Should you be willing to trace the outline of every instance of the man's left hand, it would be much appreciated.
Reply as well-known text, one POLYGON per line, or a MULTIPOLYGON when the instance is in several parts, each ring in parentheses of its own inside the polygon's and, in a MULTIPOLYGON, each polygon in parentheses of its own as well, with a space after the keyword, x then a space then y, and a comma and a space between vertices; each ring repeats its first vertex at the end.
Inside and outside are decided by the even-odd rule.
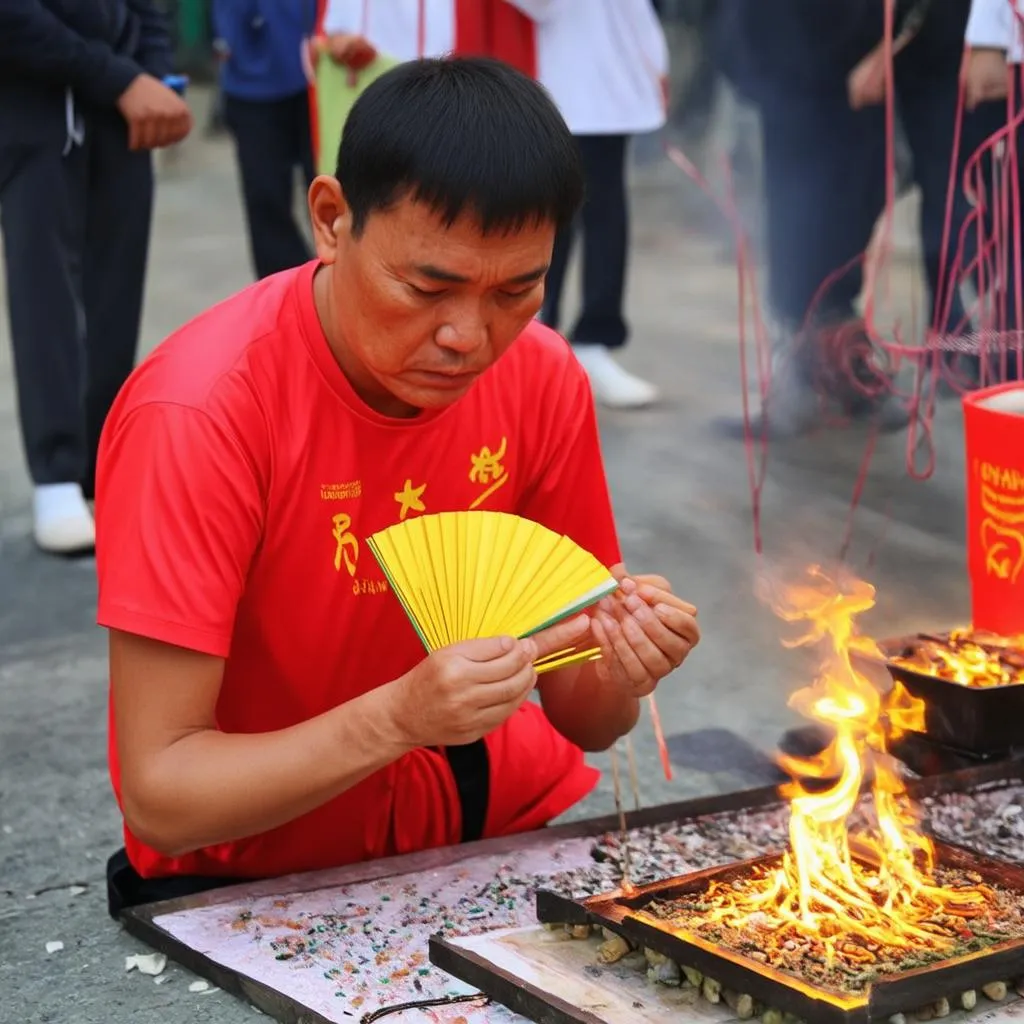
POLYGON ((885 53, 881 48, 876 47, 860 61, 850 73, 847 82, 848 97, 851 109, 858 110, 881 103, 886 97, 886 76, 885 53))
POLYGON ((961 71, 961 80, 965 95, 965 108, 971 112, 981 103, 997 100, 1005 100, 1008 95, 1011 72, 1007 63, 1007 55, 1005 50, 993 48, 971 48, 966 55, 961 71))
POLYGON ((675 596, 668 581, 657 575, 629 576, 621 564, 610 570, 620 583, 620 588, 614 595, 601 601, 591 616, 591 630, 595 641, 602 647, 602 657, 594 663, 599 676, 628 688, 635 697, 643 697, 653 692, 660 680, 680 665, 700 639, 695 606, 675 596))

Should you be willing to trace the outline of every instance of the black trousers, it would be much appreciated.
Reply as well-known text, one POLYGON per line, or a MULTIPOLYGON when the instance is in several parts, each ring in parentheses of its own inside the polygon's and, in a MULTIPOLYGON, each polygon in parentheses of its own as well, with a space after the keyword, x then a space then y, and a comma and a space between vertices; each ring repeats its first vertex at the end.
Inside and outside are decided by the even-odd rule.
POLYGON ((306 187, 314 178, 314 169, 308 96, 305 91, 280 100, 254 101, 226 95, 224 99, 226 124, 234 138, 248 228, 251 256, 257 278, 262 278, 306 262, 312 255, 295 217, 295 170, 300 169, 306 187))
MULTIPOLYGON (((864 281, 860 264, 838 273, 865 251, 885 200, 885 142, 884 107, 853 111, 843 91, 812 93, 779 93, 761 102, 764 145, 764 172, 769 300, 775 315, 792 328, 798 327, 809 313, 826 320, 849 318, 864 281), (839 274, 826 289, 821 288, 832 274, 839 274)), ((957 67, 925 77, 900 76, 897 62, 896 103, 913 161, 913 176, 922 193, 920 231, 926 274, 932 303, 938 291, 957 102, 957 67)), ((969 208, 962 189, 956 189, 944 274, 948 277, 960 229, 969 208)), ((951 331, 963 316, 963 306, 955 295, 941 328, 951 331)), ((962 145, 958 172, 960 176, 967 153, 962 145)))
MULTIPOLYGON (((1000 283, 994 288, 997 313, 990 319, 996 329, 1010 332, 1024 330, 1024 324, 1018 315, 1017 272, 1024 255, 1019 249, 1015 235, 1013 199, 1011 193, 1006 199, 1009 209, 1009 236, 1002 244, 1006 250, 1005 266, 998 265, 1001 259, 997 254, 979 282, 985 290, 993 290, 993 274, 1000 275, 1000 283)), ((969 148, 975 151, 996 133, 1002 131, 1008 123, 1009 114, 1007 101, 994 101, 981 104, 967 117, 969 148)), ((990 366, 989 383, 1001 380, 1020 380, 1024 374, 1024 356, 1019 354, 1019 341, 1015 338, 1006 345, 992 344, 987 350, 990 366)), ((987 238, 992 239, 994 231, 1003 232, 1002 217, 993 188, 994 162, 989 148, 981 160, 982 187, 984 191, 984 230, 987 238)), ((1017 178, 1016 186, 1022 207, 1024 207, 1024 127, 1016 130, 1017 178)), ((1015 110, 1020 111, 1024 95, 1018 75, 1014 72, 1015 110)), ((969 241, 976 244, 978 232, 971 230, 969 241)), ((1007 180, 1002 186, 1008 193, 1015 186, 1007 180)), ((974 254, 977 245, 971 245, 967 258, 974 254)), ((975 188, 977 183, 972 173, 970 187, 975 188)), ((1020 304, 1024 312, 1024 298, 1020 304)))
POLYGON ((543 322, 555 329, 560 328, 562 292, 573 243, 579 231, 583 234, 582 311, 568 336, 573 342, 618 348, 625 344, 628 333, 623 311, 626 278, 629 228, 626 185, 626 162, 628 135, 576 136, 586 179, 586 197, 577 223, 557 237, 546 283, 545 299, 541 315, 543 322))
POLYGON ((112 402, 133 368, 142 309, 153 195, 152 155, 127 150, 127 127, 117 111, 81 109, 85 141, 65 151, 65 135, 55 132, 48 141, 23 143, 10 139, 0 140, 0 219, 6 252, 7 290, 21 432, 29 471, 34 484, 80 482, 88 498, 93 496, 99 435, 112 402))

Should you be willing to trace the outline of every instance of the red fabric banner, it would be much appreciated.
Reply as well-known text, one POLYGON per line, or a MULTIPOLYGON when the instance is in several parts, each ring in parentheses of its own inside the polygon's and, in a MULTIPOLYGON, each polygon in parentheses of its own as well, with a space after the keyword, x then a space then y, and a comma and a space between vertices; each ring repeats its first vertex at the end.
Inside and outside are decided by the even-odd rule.
POLYGON ((967 476, 967 550, 971 592, 973 629, 988 631, 1007 637, 1024 635, 1024 383, 1012 382, 971 392, 963 399, 967 476))
POLYGON ((455 53, 464 56, 490 56, 504 61, 532 78, 536 78, 537 70, 534 22, 505 0, 455 0, 456 26, 455 53))

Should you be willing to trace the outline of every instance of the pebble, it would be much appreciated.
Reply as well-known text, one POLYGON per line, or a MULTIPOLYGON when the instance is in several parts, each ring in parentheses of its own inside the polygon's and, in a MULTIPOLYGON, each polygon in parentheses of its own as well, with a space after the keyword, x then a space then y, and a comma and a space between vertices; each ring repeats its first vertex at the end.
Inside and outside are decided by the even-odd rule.
POLYGON ((933 1006, 919 1008, 914 1014, 915 1020, 924 1022, 932 1020, 935 1016, 935 1011, 933 1006))
POLYGON ((583 925, 574 925, 569 927, 569 933, 573 939, 582 940, 589 938, 591 933, 589 924, 585 924, 583 925))
POLYGON ((962 993, 959 1000, 961 1008, 968 1011, 974 1009, 977 1003, 977 994, 975 990, 969 990, 962 993))
POLYGON ((890 1017, 888 1024, 906 1024, 906 1019, 905 1015, 901 1013, 897 1013, 890 1017))
POLYGON ((761 1017, 762 1024, 783 1024, 784 1018, 783 1012, 775 1008, 768 1008, 761 1017))
POLYGON ((606 939, 598 949, 597 956, 599 961, 607 964, 616 963, 631 952, 631 945, 623 937, 614 935, 610 938, 606 939))
POLYGON ((198 980, 190 983, 188 991, 191 993, 203 993, 211 990, 212 988, 209 982, 202 980, 198 980))
POLYGON ((679 966, 671 960, 666 960, 661 963, 650 967, 648 971, 648 980, 671 987, 679 987, 682 983, 682 975, 679 966))
POLYGON ((947 998, 943 997, 938 1000, 934 1005, 934 1015, 938 1018, 943 1018, 949 1015, 951 1011, 950 1003, 947 998))
POLYGON ((621 967, 632 970, 641 971, 645 971, 648 965, 641 951, 634 950, 619 962, 621 967))
POLYGON ((694 968, 684 965, 682 967, 683 973, 688 983, 695 988, 701 988, 703 980, 703 976, 701 972, 694 968))
POLYGON ((167 966, 167 957, 159 952, 151 954, 137 954, 125 957, 125 971, 129 972, 136 968, 142 975, 153 976, 159 976, 167 966))
POLYGON ((748 1020, 754 1017, 755 1004, 752 996, 748 994, 738 994, 728 990, 723 990, 723 994, 726 1003, 736 1014, 739 1020, 748 1020))
POLYGON ((57 940, 55 941, 50 941, 46 943, 45 947, 47 954, 51 954, 59 952, 64 949, 64 942, 57 940))
POLYGON ((702 993, 704 997, 709 1003, 718 1004, 721 998, 721 983, 713 979, 705 977, 702 984, 702 993))
POLYGON ((1007 987, 1006 982, 998 981, 988 983, 982 986, 982 991, 987 998, 993 1001, 1002 1001, 1007 996, 1007 987))

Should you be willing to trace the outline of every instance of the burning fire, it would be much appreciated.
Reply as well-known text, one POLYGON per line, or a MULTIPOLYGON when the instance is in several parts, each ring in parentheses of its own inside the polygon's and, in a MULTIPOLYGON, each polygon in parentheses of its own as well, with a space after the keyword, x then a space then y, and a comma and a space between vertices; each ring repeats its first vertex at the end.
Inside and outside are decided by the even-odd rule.
POLYGON ((892 659, 898 665, 968 687, 985 688, 1024 683, 1024 637, 1005 638, 994 634, 966 629, 957 629, 944 636, 919 636, 913 647, 892 659))
POLYGON ((942 949, 956 938, 935 916, 973 917, 985 908, 984 888, 944 889, 933 882, 933 844, 918 828, 918 819, 887 750, 887 742, 908 730, 923 728, 924 705, 898 685, 885 696, 851 662, 851 652, 881 657, 872 641, 856 633, 855 617, 874 606, 874 587, 860 580, 834 580, 814 566, 806 583, 779 591, 768 584, 762 595, 784 621, 806 625, 804 634, 784 645, 791 647, 827 642, 827 652, 813 685, 796 692, 789 703, 803 714, 835 730, 834 740, 821 755, 807 759, 784 757, 781 763, 794 779, 782 792, 791 801, 790 845, 778 869, 752 886, 709 893, 709 918, 739 930, 755 916, 760 927, 793 925, 798 932, 814 934, 831 957, 837 953, 873 959, 872 948, 942 949), (861 785, 870 772, 872 805, 868 823, 855 837, 850 835, 851 819, 858 805, 861 785))

